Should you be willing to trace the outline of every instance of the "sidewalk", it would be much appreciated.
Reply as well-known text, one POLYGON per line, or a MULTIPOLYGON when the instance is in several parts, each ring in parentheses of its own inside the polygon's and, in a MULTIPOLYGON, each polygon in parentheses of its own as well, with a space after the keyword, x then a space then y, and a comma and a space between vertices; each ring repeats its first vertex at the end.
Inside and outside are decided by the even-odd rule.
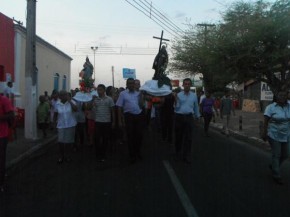
MULTIPOLYGON (((235 110, 235 116, 231 115, 230 123, 229 126, 230 136, 232 136, 235 138, 255 144, 261 146, 267 150, 269 150, 269 146, 267 142, 266 144, 261 138, 261 128, 263 128, 263 126, 264 116, 262 112, 245 112, 241 110, 235 110), (240 116, 242 119, 242 129, 240 129, 240 116)), ((223 126, 222 121, 220 117, 216 117, 215 123, 211 122, 210 125, 211 127, 220 131, 222 131, 223 126)))
MULTIPOLYGON (((240 110, 235 110, 235 116, 231 116, 230 125, 230 135, 235 138, 248 142, 258 145, 269 151, 269 146, 264 142, 260 138, 260 132, 259 125, 262 120, 263 122, 263 113, 257 112, 244 112, 240 110), (242 118, 242 130, 239 130, 239 119, 240 115, 242 118)), ((24 138, 24 128, 17 128, 17 139, 12 142, 8 143, 6 164, 8 169, 13 167, 15 165, 31 155, 33 153, 41 148, 46 146, 50 143, 56 141, 57 136, 56 132, 48 130, 48 136, 44 139, 30 140, 24 138)), ((216 123, 211 122, 210 127, 222 132, 222 122, 220 117, 216 117, 216 123)), ((37 136, 41 137, 41 132, 39 132, 37 136)))
POLYGON ((29 139, 25 139, 24 134, 24 129, 22 128, 17 128, 16 131, 16 135, 17 137, 12 142, 8 142, 6 160, 6 168, 9 169, 11 168, 29 156, 36 151, 52 142, 56 141, 57 136, 56 132, 55 132, 48 130, 47 133, 48 134, 46 138, 41 138, 41 131, 37 134, 40 139, 33 140, 29 139))

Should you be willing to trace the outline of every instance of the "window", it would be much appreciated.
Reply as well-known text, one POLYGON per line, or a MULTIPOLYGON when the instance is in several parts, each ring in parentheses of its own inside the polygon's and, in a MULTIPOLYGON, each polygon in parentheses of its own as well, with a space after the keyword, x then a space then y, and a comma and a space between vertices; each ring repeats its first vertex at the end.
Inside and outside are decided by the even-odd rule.
POLYGON ((60 91, 59 90, 59 74, 57 73, 55 73, 54 78, 54 90, 60 91))
POLYGON ((66 90, 66 75, 63 76, 62 85, 62 90, 66 90))

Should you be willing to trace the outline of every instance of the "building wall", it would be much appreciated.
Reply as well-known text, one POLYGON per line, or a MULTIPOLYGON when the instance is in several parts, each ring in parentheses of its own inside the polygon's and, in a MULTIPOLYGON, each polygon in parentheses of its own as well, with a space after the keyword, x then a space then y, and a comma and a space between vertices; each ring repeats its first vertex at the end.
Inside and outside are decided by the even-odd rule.
POLYGON ((242 98, 247 99, 256 100, 260 100, 261 94, 261 86, 260 82, 255 82, 247 86, 245 86, 244 91, 244 97, 242 98))
MULTIPOLYGON (((54 77, 57 72, 59 76, 59 80, 58 82, 59 86, 58 90, 62 90, 63 86, 63 80, 64 74, 66 77, 66 90, 70 90, 70 83, 71 61, 72 59, 43 40, 38 38, 36 42, 36 67, 38 68, 37 81, 38 86, 37 96, 44 94, 44 91, 48 91, 49 96, 54 88, 54 77)), ((26 33, 23 27, 15 26, 15 82, 14 86, 15 94, 15 105, 18 107, 23 108, 24 103, 25 87, 25 75, 26 37, 26 33)))
POLYGON ((247 86, 245 86, 244 90, 243 99, 258 100, 260 105, 261 111, 264 111, 265 107, 271 103, 273 101, 269 101, 261 100, 261 82, 257 82, 257 81, 247 86))
POLYGON ((1 13, 0 14, 0 92, 2 92, 5 86, 7 80, 13 81, 14 79, 14 27, 13 20, 1 13))

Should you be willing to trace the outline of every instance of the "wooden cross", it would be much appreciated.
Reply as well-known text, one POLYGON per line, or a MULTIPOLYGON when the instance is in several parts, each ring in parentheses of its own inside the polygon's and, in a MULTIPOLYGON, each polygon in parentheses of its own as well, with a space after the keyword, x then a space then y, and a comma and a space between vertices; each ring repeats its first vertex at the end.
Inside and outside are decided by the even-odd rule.
POLYGON ((153 36, 153 38, 157 39, 161 39, 160 40, 159 52, 161 49, 162 41, 171 41, 168 39, 164 39, 163 36, 163 31, 162 29, 161 37, 160 38, 158 37, 153 36))

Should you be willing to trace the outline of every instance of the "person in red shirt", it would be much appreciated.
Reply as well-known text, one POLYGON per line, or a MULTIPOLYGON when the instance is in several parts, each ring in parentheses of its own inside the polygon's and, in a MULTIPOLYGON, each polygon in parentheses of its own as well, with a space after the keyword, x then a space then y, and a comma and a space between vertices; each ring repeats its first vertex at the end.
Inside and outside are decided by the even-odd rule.
POLYGON ((0 95, 0 192, 4 192, 4 186, 5 172, 6 150, 8 141, 9 131, 9 121, 13 119, 14 115, 14 109, 12 105, 10 100, 6 97, 0 95))

